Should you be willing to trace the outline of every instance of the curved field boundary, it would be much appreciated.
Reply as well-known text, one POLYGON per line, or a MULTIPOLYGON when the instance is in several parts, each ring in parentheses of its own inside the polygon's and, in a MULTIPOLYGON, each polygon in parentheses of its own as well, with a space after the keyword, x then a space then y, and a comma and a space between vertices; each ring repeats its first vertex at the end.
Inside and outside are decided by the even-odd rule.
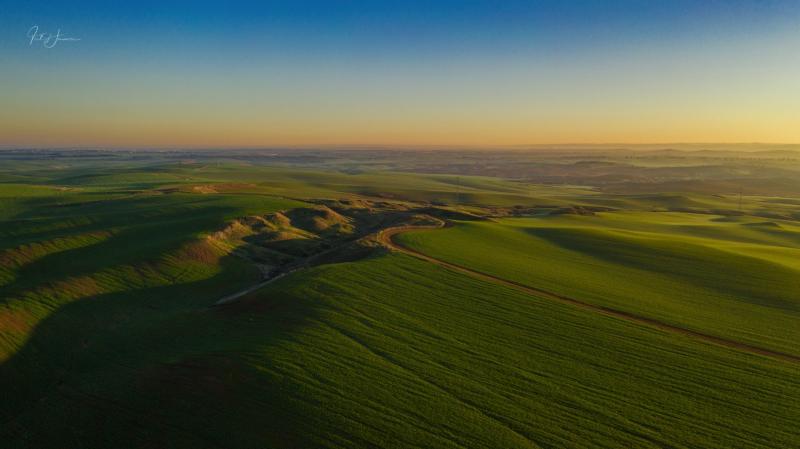
POLYGON ((439 226, 402 226, 383 230, 378 235, 378 240, 389 248, 457 272, 463 273, 475 278, 509 287, 527 294, 572 305, 594 312, 659 329, 663 331, 686 336, 702 341, 752 354, 769 357, 795 363, 800 363, 800 356, 772 350, 700 332, 666 323, 655 319, 608 307, 593 304, 498 277, 462 266, 441 260, 405 246, 395 241, 393 237, 401 233, 418 230, 427 230, 440 229, 447 226, 443 224, 439 226))

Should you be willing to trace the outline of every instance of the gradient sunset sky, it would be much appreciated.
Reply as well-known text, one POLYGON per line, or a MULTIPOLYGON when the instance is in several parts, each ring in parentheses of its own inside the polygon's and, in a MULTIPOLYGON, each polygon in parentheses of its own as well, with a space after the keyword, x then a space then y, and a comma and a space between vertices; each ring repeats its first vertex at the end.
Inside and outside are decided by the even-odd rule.
POLYGON ((34 147, 64 146, 167 147, 249 147, 366 144, 395 145, 514 145, 556 143, 747 142, 800 142, 800 2, 796 1, 404 1, 390 2, 334 1, 186 2, 33 2, 0 0, 0 145, 34 147), (28 30, 36 24, 41 31, 82 39, 46 48, 28 38, 28 30))

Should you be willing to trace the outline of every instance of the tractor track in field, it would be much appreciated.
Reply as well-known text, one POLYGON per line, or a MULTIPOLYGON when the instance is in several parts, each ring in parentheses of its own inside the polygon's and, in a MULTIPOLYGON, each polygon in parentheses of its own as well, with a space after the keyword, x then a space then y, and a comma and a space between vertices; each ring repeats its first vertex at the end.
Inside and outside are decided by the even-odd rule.
POLYGON ((594 304, 501 278, 442 260, 405 246, 392 238, 397 235, 409 231, 442 229, 451 225, 443 221, 439 226, 425 226, 415 225, 401 226, 385 229, 379 232, 377 237, 379 242, 391 249, 434 264, 450 270, 462 273, 475 278, 512 288, 523 293, 571 305, 597 313, 658 329, 665 332, 686 336, 704 342, 733 349, 750 354, 764 356, 789 362, 800 363, 800 356, 772 350, 685 328, 647 317, 616 309, 594 304))

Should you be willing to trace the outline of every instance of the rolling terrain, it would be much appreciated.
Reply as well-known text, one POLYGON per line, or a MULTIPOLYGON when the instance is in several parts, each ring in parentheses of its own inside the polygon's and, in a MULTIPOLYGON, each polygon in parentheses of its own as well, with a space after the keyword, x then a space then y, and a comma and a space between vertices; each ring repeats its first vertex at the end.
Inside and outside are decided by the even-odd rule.
POLYGON ((749 218, 726 219, 718 216, 676 213, 605 213, 592 217, 571 216, 519 219, 504 219, 492 222, 468 222, 434 233, 419 232, 397 236, 399 241, 423 253, 500 278, 594 304, 665 322, 669 324, 799 356, 797 342, 800 320, 797 298, 800 291, 797 241, 800 229, 792 223, 778 223, 749 218))
POLYGON ((616 194, 585 186, 536 184, 521 180, 447 173, 389 171, 354 161, 277 166, 249 160, 162 160, 146 155, 136 158, 114 155, 100 162, 85 159, 17 160, 0 168, 0 381, 6 386, 0 406, 0 442, 10 448, 68 447, 81 448, 419 447, 438 448, 519 447, 775 448, 800 446, 800 351, 797 344, 800 330, 800 225, 792 218, 800 204, 788 195, 715 195, 693 192, 616 194))

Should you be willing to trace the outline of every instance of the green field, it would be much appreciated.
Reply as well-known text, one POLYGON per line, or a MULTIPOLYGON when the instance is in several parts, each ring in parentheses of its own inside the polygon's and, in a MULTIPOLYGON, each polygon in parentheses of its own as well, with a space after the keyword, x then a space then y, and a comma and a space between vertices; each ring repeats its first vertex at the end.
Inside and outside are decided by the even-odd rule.
POLYGON ((179 163, 116 157, 112 160, 18 161, 0 167, 0 381, 4 385, 0 409, 0 448, 192 448, 421 447, 431 448, 520 447, 788 448, 800 446, 800 365, 606 315, 460 273, 377 245, 371 233, 391 226, 448 220, 450 228, 402 233, 395 240, 430 256, 518 283, 763 348, 800 356, 800 224, 788 218, 800 209, 800 204, 782 196, 722 196, 686 193, 620 195, 576 185, 546 185, 483 176, 293 167, 225 160, 179 163), (223 306, 215 302, 263 280, 263 265, 285 263, 284 277, 223 306))
POLYGON ((617 212, 588 217, 575 216, 523 219, 505 219, 494 222, 463 222, 452 228, 435 232, 420 232, 399 236, 402 242, 427 254, 483 272, 585 301, 665 321, 672 324, 790 353, 800 356, 800 248, 800 226, 789 222, 766 221, 750 217, 729 218, 711 215, 672 213, 617 212))
POLYGON ((249 447, 262 444, 284 447, 410 447, 619 447, 792 447, 800 438, 795 423, 800 417, 800 381, 796 367, 703 344, 534 298, 439 269, 404 256, 384 256, 366 261, 323 267, 290 277, 228 309, 203 310, 211 298, 198 294, 158 311, 129 306, 124 328, 101 322, 84 323, 80 348, 62 337, 74 334, 64 321, 99 314, 110 317, 119 312, 116 298, 100 298, 93 304, 73 304, 41 326, 28 344, 38 354, 21 353, 4 366, 4 375, 19 369, 33 357, 49 360, 57 374, 60 363, 71 365, 61 379, 35 379, 48 388, 14 392, 4 408, 18 415, 10 429, 20 429, 19 440, 41 445, 70 440, 97 447, 121 444, 208 447, 249 447), (98 420, 104 424, 101 433, 83 433, 98 420))

